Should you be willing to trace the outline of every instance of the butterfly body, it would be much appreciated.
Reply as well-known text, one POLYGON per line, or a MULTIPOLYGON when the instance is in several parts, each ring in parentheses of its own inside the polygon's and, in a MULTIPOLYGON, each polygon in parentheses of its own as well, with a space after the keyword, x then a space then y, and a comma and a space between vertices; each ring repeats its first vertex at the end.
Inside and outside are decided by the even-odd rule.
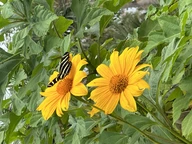
POLYGON ((69 52, 66 52, 63 56, 61 60, 59 69, 59 73, 56 78, 55 78, 50 82, 48 83, 48 87, 51 87, 52 86, 60 80, 67 76, 68 75, 70 71, 72 66, 72 62, 69 60, 70 56, 69 57, 69 52))

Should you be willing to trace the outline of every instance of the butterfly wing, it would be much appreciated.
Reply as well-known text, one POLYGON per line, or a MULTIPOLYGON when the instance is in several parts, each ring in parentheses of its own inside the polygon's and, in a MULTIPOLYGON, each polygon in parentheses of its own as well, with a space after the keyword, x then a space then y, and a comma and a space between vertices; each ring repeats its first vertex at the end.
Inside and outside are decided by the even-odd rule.
POLYGON ((66 52, 63 56, 61 60, 59 69, 59 73, 56 78, 51 81, 48 85, 48 87, 50 87, 54 85, 58 81, 61 79, 62 79, 69 74, 70 71, 72 66, 72 62, 70 60, 69 62, 70 55, 69 57, 69 52, 66 52))

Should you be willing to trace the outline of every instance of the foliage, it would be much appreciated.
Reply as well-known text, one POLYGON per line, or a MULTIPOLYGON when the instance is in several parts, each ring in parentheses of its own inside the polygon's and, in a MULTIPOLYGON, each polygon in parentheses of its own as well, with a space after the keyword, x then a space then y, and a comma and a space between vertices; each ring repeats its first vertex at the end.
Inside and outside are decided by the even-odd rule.
POLYGON ((3 41, 5 34, 9 34, 15 28, 16 32, 11 40, 7 45, 8 52, 0 48, 0 115, 0 143, 9 143, 13 142, 28 143, 44 143, 48 144, 55 143, 77 144, 82 143, 88 144, 99 143, 104 144, 109 143, 113 144, 132 143, 168 143, 172 144, 187 143, 192 143, 192 114, 191 110, 192 88, 192 75, 191 71, 192 67, 192 34, 191 30, 192 24, 192 4, 191 0, 161 0, 159 7, 149 6, 144 21, 137 23, 137 28, 126 33, 123 26, 118 25, 118 34, 123 34, 122 36, 112 35, 108 28, 115 26, 113 19, 114 14, 118 12, 123 5, 131 1, 123 0, 98 0, 91 3, 87 0, 72 0, 68 8, 73 15, 72 17, 64 15, 65 12, 59 13, 58 9, 54 8, 54 0, 30 0, 26 1, 20 0, 0 0, 3 4, 0 8, 1 12, 0 19, 0 40, 3 41), (145 90, 144 94, 136 99, 138 108, 137 113, 131 113, 119 107, 110 115, 106 115, 102 112, 91 118, 87 113, 91 108, 92 102, 88 100, 89 94, 85 99, 81 98, 72 98, 69 110, 61 117, 53 116, 49 120, 45 121, 42 117, 41 113, 35 110, 42 100, 39 92, 45 89, 50 75, 57 67, 61 57, 64 52, 69 51, 74 54, 79 52, 87 61, 86 70, 89 74, 85 81, 87 83, 96 77, 96 67, 102 63, 108 63, 111 52, 115 49, 121 53, 125 47, 138 46, 145 51, 142 56, 142 63, 151 63, 153 67, 146 79, 150 86, 150 90, 145 90), (73 26, 70 34, 66 35, 65 32, 71 26, 73 26))

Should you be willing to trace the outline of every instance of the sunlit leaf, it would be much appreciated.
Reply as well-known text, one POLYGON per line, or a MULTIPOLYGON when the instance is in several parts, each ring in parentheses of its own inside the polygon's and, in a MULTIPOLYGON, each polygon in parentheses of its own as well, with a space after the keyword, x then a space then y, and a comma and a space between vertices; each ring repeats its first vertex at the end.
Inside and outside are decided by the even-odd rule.
POLYGON ((190 111, 187 115, 182 122, 182 135, 183 135, 190 140, 192 140, 192 124, 191 126, 192 120, 192 111, 190 111))
POLYGON ((186 96, 181 96, 176 99, 173 103, 173 123, 174 123, 178 120, 180 116, 182 111, 185 110, 189 107, 189 103, 191 98, 189 95, 184 95, 186 96))
POLYGON ((62 36, 64 33, 73 22, 73 20, 66 19, 65 17, 59 16, 60 17, 56 20, 55 20, 54 24, 56 28, 58 33, 62 36))
POLYGON ((42 6, 39 5, 35 7, 34 10, 34 14, 36 18, 36 19, 32 25, 33 27, 33 29, 36 35, 41 37, 42 36, 46 35, 47 31, 48 33, 49 27, 52 21, 57 19, 58 18, 55 14, 50 11, 46 9, 42 6))

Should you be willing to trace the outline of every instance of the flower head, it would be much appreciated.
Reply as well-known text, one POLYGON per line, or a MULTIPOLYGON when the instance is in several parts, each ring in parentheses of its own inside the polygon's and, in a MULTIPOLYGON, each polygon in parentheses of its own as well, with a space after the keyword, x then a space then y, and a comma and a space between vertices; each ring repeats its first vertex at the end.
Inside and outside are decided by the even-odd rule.
MULTIPOLYGON (((44 91, 46 92, 40 92, 41 95, 45 97, 44 101, 41 103, 37 109, 37 110, 42 111, 42 114, 45 120, 49 119, 51 117, 55 110, 56 110, 56 114, 61 117, 61 115, 64 113, 61 111, 67 111, 69 107, 69 101, 72 93, 75 96, 82 96, 87 95, 88 92, 87 89, 83 83, 81 83, 82 79, 86 77, 88 75, 84 72, 79 70, 81 69, 79 68, 88 63, 84 60, 81 60, 81 58, 80 54, 77 54, 77 55, 72 58, 71 57, 72 66, 70 71, 68 75, 61 80, 60 80, 55 84, 51 87, 49 87, 44 91)), ((50 81, 57 77, 58 73, 59 72, 54 72, 50 77, 50 81)))
MULTIPOLYGON (((125 48, 121 55, 119 55, 118 51, 114 51, 111 55, 110 58, 111 63, 110 63, 109 67, 103 64, 99 65, 97 68, 97 72, 102 76, 101 78, 97 78, 88 83, 87 86, 92 87, 96 87, 91 93, 90 99, 91 99, 95 102, 95 106, 101 109, 106 113, 104 114, 110 114, 113 112, 117 105, 119 101, 122 108, 131 112, 135 112, 137 109, 136 102, 134 98, 140 96, 146 88, 150 88, 147 82, 145 82, 142 78, 149 72, 145 71, 141 71, 142 68, 150 66, 151 65, 145 64, 138 65, 139 62, 143 51, 137 51, 140 49, 137 47, 134 48, 125 48)), ((92 116, 101 110, 94 108, 88 113, 92 116)))

